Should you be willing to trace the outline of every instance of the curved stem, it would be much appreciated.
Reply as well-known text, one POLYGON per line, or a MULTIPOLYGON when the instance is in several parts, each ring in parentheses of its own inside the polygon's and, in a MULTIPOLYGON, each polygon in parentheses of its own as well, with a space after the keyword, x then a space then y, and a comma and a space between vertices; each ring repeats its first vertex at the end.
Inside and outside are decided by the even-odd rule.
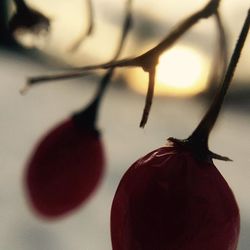
MULTIPOLYGON (((108 85, 113 75, 115 68, 111 67, 106 73, 101 80, 99 84, 99 87, 96 94, 91 102, 88 107, 83 109, 82 111, 77 113, 75 117, 80 123, 84 123, 84 125, 88 124, 93 127, 94 127, 98 114, 99 106, 108 85)), ((131 6, 132 0, 127 0, 126 11, 126 13, 121 36, 118 48, 117 49, 112 61, 117 59, 121 53, 125 43, 129 30, 131 27, 132 23, 131 6)))
POLYGON ((92 129, 95 128, 96 119, 98 115, 99 106, 109 82, 112 77, 113 72, 114 68, 108 70, 101 80, 99 84, 99 87, 96 94, 93 99, 87 107, 88 108, 84 107, 84 109, 74 115, 74 121, 75 119, 77 125, 83 125, 85 128, 88 127, 92 129))
POLYGON ((212 64, 212 68, 208 81, 207 85, 211 87, 210 88, 209 90, 212 97, 214 93, 214 89, 217 89, 219 85, 222 81, 225 74, 228 62, 228 48, 226 36, 223 24, 221 18, 220 13, 217 11, 215 14, 215 19, 218 33, 219 37, 218 45, 215 54, 212 64))
POLYGON ((129 31, 131 28, 133 24, 131 9, 132 7, 132 0, 127 0, 125 8, 125 19, 123 25, 122 32, 120 40, 120 42, 117 49, 112 61, 118 60, 117 59, 120 55, 124 46, 125 41, 129 31))
POLYGON ((84 77, 88 75, 90 75, 90 73, 86 72, 71 72, 67 73, 64 73, 63 77, 61 74, 55 75, 57 74, 49 75, 44 75, 35 79, 31 78, 28 78, 27 83, 21 88, 19 92, 24 95, 25 94, 26 94, 32 85, 36 85, 37 84, 45 81, 47 82, 59 80, 64 80, 71 79, 75 78, 84 77))
POLYGON ((205 149, 208 149, 208 141, 209 135, 216 121, 226 94, 229 87, 232 79, 243 47, 249 30, 250 20, 250 10, 249 10, 238 40, 236 45, 232 56, 226 73, 220 89, 215 98, 212 104, 203 118, 188 140, 193 142, 197 144, 205 149))

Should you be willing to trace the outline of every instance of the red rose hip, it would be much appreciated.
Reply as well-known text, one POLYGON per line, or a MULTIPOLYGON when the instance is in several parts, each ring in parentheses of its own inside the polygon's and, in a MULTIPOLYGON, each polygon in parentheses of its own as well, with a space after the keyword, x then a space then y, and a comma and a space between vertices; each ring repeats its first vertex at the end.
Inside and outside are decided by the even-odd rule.
POLYGON ((225 180, 213 164, 199 161, 194 156, 192 152, 174 143, 173 145, 160 148, 148 154, 137 161, 130 167, 123 177, 118 187, 113 201, 111 215, 111 230, 113 250, 202 250, 236 250, 239 233, 240 220, 238 207, 232 192, 225 180))
POLYGON ((51 218, 63 215, 74 209, 84 202, 95 189, 102 176, 104 167, 104 156, 103 147, 100 134, 92 128, 82 128, 78 127, 73 119, 69 119, 58 126, 48 133, 42 140, 34 151, 27 168, 25 179, 27 190, 32 206, 40 215, 51 218))

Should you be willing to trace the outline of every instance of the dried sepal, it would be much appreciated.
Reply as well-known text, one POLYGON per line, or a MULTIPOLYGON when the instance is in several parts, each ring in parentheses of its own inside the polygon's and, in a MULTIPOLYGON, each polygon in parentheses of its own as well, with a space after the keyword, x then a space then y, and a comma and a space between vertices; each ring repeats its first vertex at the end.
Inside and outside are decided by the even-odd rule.
POLYGON ((95 129, 88 127, 79 127, 72 118, 63 122, 47 133, 36 146, 27 165, 25 176, 25 184, 27 196, 33 210, 40 216, 44 218, 53 219, 59 218, 73 211, 85 202, 94 191, 99 184, 104 171, 105 160, 103 147, 100 135, 95 129))
POLYGON ((35 34, 39 34, 42 31, 48 32, 50 27, 50 19, 40 12, 28 6, 23 2, 21 0, 22 4, 17 5, 16 11, 9 21, 9 29, 12 34, 16 32, 17 30, 24 31, 22 30, 27 30, 35 34))

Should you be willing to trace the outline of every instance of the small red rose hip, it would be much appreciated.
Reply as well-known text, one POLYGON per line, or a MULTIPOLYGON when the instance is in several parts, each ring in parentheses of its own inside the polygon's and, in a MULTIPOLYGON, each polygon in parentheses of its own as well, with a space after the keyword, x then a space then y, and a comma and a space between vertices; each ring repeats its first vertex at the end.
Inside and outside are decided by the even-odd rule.
POLYGON ((93 193, 103 174, 105 160, 103 147, 100 134, 92 127, 84 126, 73 117, 57 126, 44 137, 35 149, 28 164, 25 177, 25 183, 28 196, 32 206, 37 213, 43 217, 54 218, 65 214, 80 206, 93 193))
POLYGON ((238 207, 233 194, 227 183, 214 165, 210 163, 200 161, 195 157, 191 151, 174 143, 173 145, 160 148, 148 154, 137 161, 128 169, 120 182, 113 201, 111 215, 111 233, 113 250, 236 250, 239 234, 240 220, 238 207))

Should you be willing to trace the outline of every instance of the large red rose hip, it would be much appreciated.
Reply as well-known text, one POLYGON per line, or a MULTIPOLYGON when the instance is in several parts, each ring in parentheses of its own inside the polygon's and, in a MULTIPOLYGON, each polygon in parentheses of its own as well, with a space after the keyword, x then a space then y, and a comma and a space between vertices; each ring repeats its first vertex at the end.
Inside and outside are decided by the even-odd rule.
POLYGON ((104 167, 104 153, 100 134, 93 127, 80 127, 78 123, 73 118, 64 122, 52 130, 43 138, 35 149, 28 164, 25 177, 25 183, 29 199, 36 212, 42 216, 51 218, 60 216, 65 214, 76 208, 84 202, 95 189, 102 176, 104 167))
POLYGON ((160 148, 148 154, 137 161, 130 167, 123 177, 118 187, 113 201, 111 215, 111 233, 113 250, 236 250, 239 234, 240 220, 238 207, 233 194, 227 183, 217 169, 212 163, 202 162, 197 159, 192 152, 176 144, 160 148))

